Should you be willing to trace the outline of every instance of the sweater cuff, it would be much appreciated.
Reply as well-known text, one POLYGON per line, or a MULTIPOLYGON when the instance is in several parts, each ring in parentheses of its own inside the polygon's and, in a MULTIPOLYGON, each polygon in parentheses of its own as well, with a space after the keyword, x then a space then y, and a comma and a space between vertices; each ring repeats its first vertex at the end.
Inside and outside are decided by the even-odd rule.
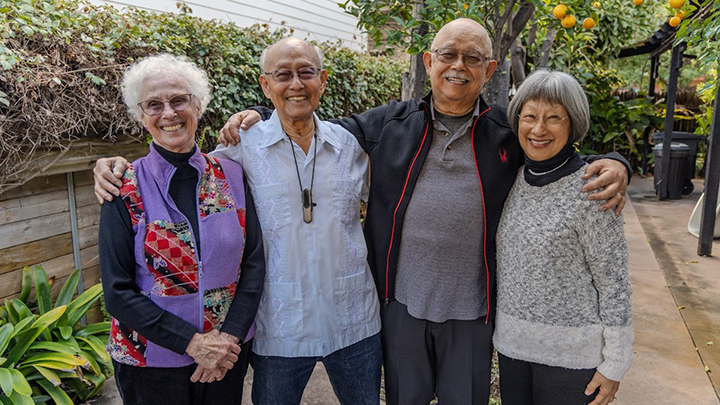
POLYGON ((600 373, 607 378, 614 381, 621 381, 631 366, 633 358, 633 353, 632 344, 634 340, 632 323, 626 326, 604 326, 603 337, 606 342, 602 351, 604 360, 597 368, 600 373))
POLYGON ((193 326, 189 324, 184 324, 182 329, 177 331, 178 334, 176 339, 168 349, 169 349, 176 353, 181 354, 185 354, 187 348, 192 338, 197 331, 193 326))

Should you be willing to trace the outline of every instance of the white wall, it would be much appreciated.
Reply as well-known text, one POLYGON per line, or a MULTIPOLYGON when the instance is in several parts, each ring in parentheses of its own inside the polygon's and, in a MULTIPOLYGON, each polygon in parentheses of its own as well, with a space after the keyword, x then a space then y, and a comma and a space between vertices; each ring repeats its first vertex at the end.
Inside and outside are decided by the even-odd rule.
MULTIPOLYGON (((302 39, 315 40, 322 42, 341 40, 345 46, 358 50, 366 50, 365 38, 356 27, 357 19, 343 11, 337 4, 340 0, 185 0, 186 5, 192 9, 192 15, 206 19, 215 19, 225 21, 232 21, 243 27, 249 26, 255 23, 268 24, 272 29, 281 27, 283 22, 285 27, 294 29, 294 36, 302 39)), ((176 5, 177 0, 89 0, 95 4, 110 4, 120 9, 127 7, 135 7, 147 10, 166 12, 178 12, 176 5)))

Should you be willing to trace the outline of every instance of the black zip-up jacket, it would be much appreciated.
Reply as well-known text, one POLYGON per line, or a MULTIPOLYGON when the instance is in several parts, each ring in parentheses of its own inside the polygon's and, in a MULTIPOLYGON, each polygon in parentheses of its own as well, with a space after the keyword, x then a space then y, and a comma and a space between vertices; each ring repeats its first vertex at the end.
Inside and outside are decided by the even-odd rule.
MULTIPOLYGON (((372 178, 364 228, 368 250, 368 261, 375 280, 380 301, 386 303, 394 299, 397 268, 404 216, 416 182, 429 150, 433 134, 430 107, 431 92, 421 99, 390 103, 347 118, 331 121, 340 125, 356 136, 360 144, 370 157, 372 178)), ((480 96, 479 101, 479 116, 473 121, 471 137, 478 179, 481 186, 484 229, 479 230, 478 236, 482 236, 485 270, 487 321, 494 319, 495 297, 496 245, 495 236, 504 203, 514 182, 519 167, 524 164, 525 159, 517 137, 512 131, 507 120, 505 108, 497 105, 488 106, 480 96)), ((266 119, 272 114, 270 109, 252 107, 266 119)), ((630 166, 618 153, 603 157, 619 160, 630 166)))

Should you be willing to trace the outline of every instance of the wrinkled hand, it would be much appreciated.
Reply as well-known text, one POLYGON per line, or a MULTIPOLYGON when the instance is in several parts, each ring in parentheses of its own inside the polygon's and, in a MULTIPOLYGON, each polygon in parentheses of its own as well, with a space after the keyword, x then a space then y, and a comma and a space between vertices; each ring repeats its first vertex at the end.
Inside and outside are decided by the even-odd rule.
POLYGON ((599 386, 600 388, 599 392, 594 401, 587 405, 607 405, 615 400, 615 395, 619 388, 620 382, 611 380, 602 375, 599 371, 596 371, 591 382, 586 386, 585 395, 591 395, 599 386))
POLYGON ((598 178, 586 184, 581 191, 588 192, 604 187, 601 191, 589 195, 587 199, 594 200, 607 200, 599 207, 603 211, 614 208, 615 214, 619 215, 623 209, 626 202, 626 195, 628 180, 628 174, 625 165, 618 161, 610 159, 601 159, 588 166, 582 178, 586 180, 597 174, 598 178))
POLYGON ((240 139, 239 134, 239 129, 247 130, 250 127, 261 120, 261 116, 257 111, 251 110, 245 110, 235 114, 233 114, 220 131, 219 140, 223 145, 228 146, 228 144, 237 145, 240 139))
POLYGON ((127 160, 121 157, 114 157, 110 158, 102 158, 97 161, 93 169, 94 181, 94 188, 95 196, 101 205, 106 201, 113 201, 113 196, 119 196, 119 188, 122 187, 122 177, 129 164, 127 160))
POLYGON ((228 370, 232 369, 237 360, 241 350, 238 337, 214 330, 203 334, 196 333, 185 351, 194 359, 198 366, 191 378, 191 382, 209 382, 222 380, 228 370))
POLYGON ((220 381, 224 378, 226 374, 229 369, 225 368, 220 368, 216 370, 211 370, 198 365, 195 371, 191 377, 191 382, 212 383, 210 382, 220 381))

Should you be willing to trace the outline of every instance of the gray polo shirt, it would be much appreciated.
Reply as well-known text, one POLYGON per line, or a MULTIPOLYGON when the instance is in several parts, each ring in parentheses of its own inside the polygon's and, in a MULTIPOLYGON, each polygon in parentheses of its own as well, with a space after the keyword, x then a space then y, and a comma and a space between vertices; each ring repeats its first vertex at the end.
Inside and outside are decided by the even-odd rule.
POLYGON ((486 284, 483 257, 483 211, 481 190, 474 159, 471 140, 472 125, 479 112, 479 103, 471 114, 463 117, 446 116, 435 111, 431 101, 433 133, 429 151, 418 178, 404 218, 398 265, 396 285, 396 299, 407 306, 410 314, 415 318, 438 322, 449 320, 473 320, 485 315, 486 284))

